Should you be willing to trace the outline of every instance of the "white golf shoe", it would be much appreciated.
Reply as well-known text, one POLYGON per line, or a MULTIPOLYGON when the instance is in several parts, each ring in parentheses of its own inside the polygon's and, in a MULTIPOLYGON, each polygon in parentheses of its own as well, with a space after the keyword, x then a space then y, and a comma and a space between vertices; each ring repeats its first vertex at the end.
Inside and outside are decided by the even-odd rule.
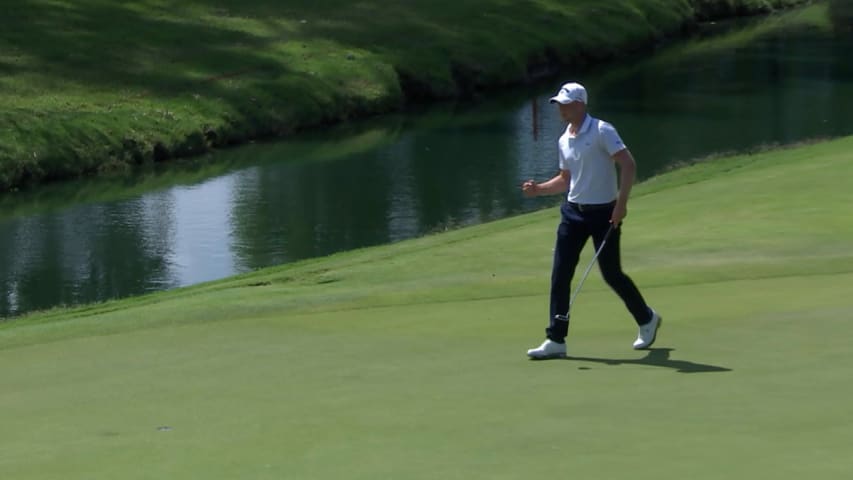
POLYGON ((542 360, 540 359, 562 358, 566 356, 566 343, 561 344, 548 339, 546 339, 539 347, 527 350, 527 354, 531 359, 542 360))
POLYGON ((644 325, 639 326, 639 332, 637 337, 633 344, 633 348, 636 350, 643 349, 650 347, 655 341, 657 332, 662 322, 662 317, 653 309, 651 309, 652 313, 652 320, 644 325))

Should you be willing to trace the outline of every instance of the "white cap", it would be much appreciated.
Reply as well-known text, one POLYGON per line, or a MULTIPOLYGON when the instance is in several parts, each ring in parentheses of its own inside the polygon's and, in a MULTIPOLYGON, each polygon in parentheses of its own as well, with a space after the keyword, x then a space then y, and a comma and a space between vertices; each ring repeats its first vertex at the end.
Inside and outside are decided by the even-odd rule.
POLYGON ((551 103, 557 103, 566 104, 578 101, 587 104, 588 102, 587 92, 585 88, 578 83, 572 83, 574 82, 564 84, 556 96, 549 99, 551 103))

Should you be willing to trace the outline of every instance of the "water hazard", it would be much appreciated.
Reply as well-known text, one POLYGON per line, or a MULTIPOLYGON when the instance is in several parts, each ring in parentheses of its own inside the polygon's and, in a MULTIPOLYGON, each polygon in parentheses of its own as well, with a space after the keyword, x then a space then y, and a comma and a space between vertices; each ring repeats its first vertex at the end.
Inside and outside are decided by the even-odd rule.
POLYGON ((0 317, 57 306, 92 302, 184 286, 269 266, 350 249, 392 242, 448 228, 483 222, 553 205, 556 199, 523 200, 517 187, 526 178, 548 179, 557 170, 555 142, 564 127, 547 99, 563 80, 580 80, 589 87, 592 114, 613 122, 637 159, 640 177, 648 177, 680 162, 717 153, 754 149, 766 145, 853 134, 853 65, 848 61, 853 42, 849 36, 831 35, 815 28, 799 28, 744 43, 736 41, 741 30, 710 40, 665 49, 654 56, 628 60, 578 76, 567 75, 463 107, 444 105, 416 115, 395 116, 309 134, 284 142, 253 145, 126 177, 72 182, 0 199, 0 317))

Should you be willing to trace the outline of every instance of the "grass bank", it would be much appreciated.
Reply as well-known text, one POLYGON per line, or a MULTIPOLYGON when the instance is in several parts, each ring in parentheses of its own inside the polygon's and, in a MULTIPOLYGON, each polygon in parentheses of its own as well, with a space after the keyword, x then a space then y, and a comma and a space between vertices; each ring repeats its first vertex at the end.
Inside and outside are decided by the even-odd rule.
POLYGON ((4 479, 194 478, 513 479, 564 473, 583 478, 635 479, 678 478, 846 478, 853 465, 847 450, 853 439, 845 400, 853 393, 848 339, 853 332, 853 268, 850 179, 853 137, 796 148, 722 159, 682 168, 637 186, 625 227, 624 265, 666 320, 655 350, 631 352, 634 330, 629 315, 596 274, 591 275, 574 310, 569 361, 529 362, 522 352, 541 339, 546 313, 548 274, 557 211, 550 210, 409 241, 297 263, 195 287, 87 307, 35 315, 0 325, 0 411, 4 413, 0 466, 4 479))
POLYGON ((764 12, 804 2, 800 0, 582 0, 468 1, 346 2, 198 0, 177 3, 154 0, 115 2, 104 0, 25 0, 0 16, 0 153, 0 192, 29 184, 198 154, 211 148, 240 143, 253 138, 283 136, 302 129, 403 108, 408 102, 471 96, 480 90, 528 81, 568 64, 579 67, 646 46, 688 27, 699 18, 764 12))

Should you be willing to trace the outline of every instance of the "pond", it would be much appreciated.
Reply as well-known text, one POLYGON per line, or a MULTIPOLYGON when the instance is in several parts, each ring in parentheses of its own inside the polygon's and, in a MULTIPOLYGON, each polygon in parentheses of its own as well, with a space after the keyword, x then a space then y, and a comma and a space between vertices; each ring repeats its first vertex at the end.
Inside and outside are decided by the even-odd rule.
POLYGON ((640 178, 646 178, 682 162, 726 152, 759 149, 769 145, 853 134, 853 67, 849 60, 853 39, 814 28, 781 31, 742 42, 741 38, 770 20, 739 26, 709 39, 698 39, 580 73, 568 73, 536 85, 490 95, 471 105, 440 105, 418 113, 389 116, 314 132, 284 141, 246 146, 117 178, 99 178, 54 185, 0 199, 0 318, 57 306, 94 302, 194 284, 264 267, 351 249, 393 242, 451 228, 492 220, 554 205, 557 199, 523 199, 518 187, 524 179, 549 179, 557 170, 555 141, 564 128, 554 107, 547 100, 564 80, 578 80, 589 88, 591 113, 614 123, 637 160, 640 178))

